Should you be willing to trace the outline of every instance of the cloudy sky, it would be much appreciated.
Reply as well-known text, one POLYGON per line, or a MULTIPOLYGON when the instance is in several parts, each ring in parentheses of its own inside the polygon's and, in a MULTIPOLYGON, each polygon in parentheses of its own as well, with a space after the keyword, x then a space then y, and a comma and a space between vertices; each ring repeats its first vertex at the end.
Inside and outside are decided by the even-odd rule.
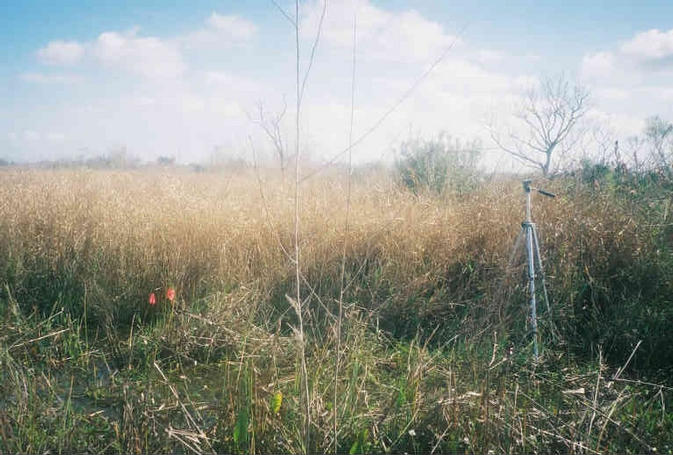
MULTIPOLYGON (((0 158, 22 161, 102 154, 123 146, 133 155, 150 160, 162 155, 175 156, 182 162, 205 160, 217 146, 234 155, 249 155, 248 136, 262 149, 269 147, 249 117, 261 102, 268 112, 278 112, 287 101, 285 133, 292 143, 295 88, 294 32, 291 24, 271 1, 226 1, 196 0, 179 2, 124 0, 23 0, 2 2, 0 18, 0 158)), ((357 22, 354 137, 365 133, 449 47, 447 55, 411 94, 354 152, 357 162, 390 157, 392 147, 410 134, 430 136, 442 130, 463 139, 488 138, 484 128, 492 118, 507 119, 526 89, 542 76, 562 73, 589 88, 592 96, 591 118, 604 123, 622 138, 640 132, 646 117, 656 114, 673 121, 673 1, 549 1, 517 0, 494 2, 417 0, 413 1, 329 0, 322 32, 304 97, 301 117, 303 150, 318 161, 336 154, 347 145, 349 126, 354 16, 357 22)), ((300 3, 302 72, 306 67, 322 9, 322 0, 300 3)), ((276 2, 292 16, 295 8, 286 0, 276 2)))

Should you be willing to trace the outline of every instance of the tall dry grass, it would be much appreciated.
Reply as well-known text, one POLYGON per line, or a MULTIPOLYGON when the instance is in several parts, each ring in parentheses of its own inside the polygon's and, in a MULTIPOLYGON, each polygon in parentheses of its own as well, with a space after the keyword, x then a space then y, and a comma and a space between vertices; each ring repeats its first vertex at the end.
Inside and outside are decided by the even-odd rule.
MULTIPOLYGON (((34 426, 33 445, 28 433, 7 439, 28 445, 5 445, 11 451, 51 449, 55 441, 39 430, 55 425, 70 430, 70 448, 80 447, 86 438, 73 429, 78 423, 109 428, 98 432, 117 450, 160 450, 168 447, 252 451, 301 451, 303 425, 297 357, 289 328, 297 318, 286 297, 293 294, 294 188, 272 173, 263 173, 260 185, 253 172, 199 174, 155 169, 143 171, 5 171, 0 174, 0 273, 5 319, 3 364, 12 366, 2 382, 11 397, 2 414, 34 426), (69 396, 82 406, 67 421, 52 423, 44 409, 67 405, 69 396), (162 299, 155 308, 147 304, 150 292, 163 293, 169 285, 179 292, 175 306, 162 299), (78 380, 49 386, 65 372, 78 380), (17 404, 30 395, 36 397, 27 408, 17 404), (48 371, 46 381, 34 369, 48 371)), ((540 231, 559 339, 542 323, 547 360, 537 369, 529 367, 523 270, 507 262, 523 216, 523 193, 518 181, 495 180, 462 197, 409 194, 384 173, 373 173, 352 182, 345 269, 343 348, 337 392, 340 451, 511 451, 554 450, 600 451, 628 447, 649 451, 669 424, 664 409, 658 430, 640 418, 657 401, 638 401, 650 392, 608 388, 601 351, 615 367, 623 364, 637 341, 643 341, 629 367, 635 370, 665 363, 666 292, 670 273, 663 253, 669 247, 656 225, 637 200, 575 186, 565 180, 550 183, 562 196, 556 200, 535 199, 534 216, 540 231)), ((332 330, 341 294, 345 179, 336 173, 304 182, 300 191, 302 279, 310 395, 312 451, 332 448, 335 391, 333 363, 337 343, 332 330)))
MULTIPOLYGON (((3 278, 21 305, 48 311, 57 303, 81 315, 85 295, 90 318, 127 326, 136 313, 143 311, 149 293, 154 289, 174 285, 188 302, 218 292, 246 294, 246 309, 272 325, 281 314, 290 319, 284 294, 291 294, 293 237, 293 188, 270 173, 259 187, 252 172, 232 174, 195 174, 156 171, 119 172, 73 171, 39 172, 8 171, 2 174, 0 219, 3 278)), ((458 315, 495 314, 502 320, 512 308, 510 291, 516 288, 519 276, 509 276, 507 262, 523 216, 523 193, 517 181, 494 181, 470 195, 458 197, 415 196, 400 188, 387 175, 381 174, 358 180, 353 186, 346 261, 347 301, 365 309, 374 311, 389 331, 413 336, 420 323, 427 330, 458 315)), ((651 259, 662 253, 655 228, 644 224, 641 204, 616 200, 613 195, 565 190, 557 183, 562 196, 555 200, 539 198, 534 201, 534 216, 539 228, 557 310, 562 320, 583 317, 574 310, 610 304, 606 286, 622 287, 622 293, 651 293, 663 277, 654 275, 655 286, 637 282, 645 271, 660 273, 651 259)), ((347 181, 337 174, 305 183, 301 189, 302 225, 302 281, 316 317, 330 317, 339 294, 345 212, 342 207, 347 181)), ((482 323, 479 317, 464 321, 482 323)))
MULTIPOLYGON (((62 171, 52 173, 14 172, 3 174, 2 194, 3 254, 11 268, 4 273, 19 300, 49 308, 58 299, 67 304, 70 296, 80 300, 85 289, 94 309, 119 315, 125 323, 155 286, 174 285, 190 300, 212 292, 244 287, 267 296, 289 279, 291 265, 285 252, 292 251, 292 189, 273 177, 266 181, 262 197, 251 175, 180 174, 155 172, 119 173, 62 171)), ((506 255, 518 227, 519 207, 514 188, 493 188, 487 193, 459 202, 419 198, 398 189, 390 180, 380 177, 354 187, 350 225, 351 235, 347 255, 352 279, 374 268, 381 270, 379 279, 411 291, 441 278, 449 265, 465 261, 495 263, 506 255)), ((309 285, 320 288, 322 296, 332 296, 345 220, 341 205, 346 183, 337 177, 305 184, 302 190, 302 254, 309 285)), ((363 305, 380 305, 375 296, 363 305)))

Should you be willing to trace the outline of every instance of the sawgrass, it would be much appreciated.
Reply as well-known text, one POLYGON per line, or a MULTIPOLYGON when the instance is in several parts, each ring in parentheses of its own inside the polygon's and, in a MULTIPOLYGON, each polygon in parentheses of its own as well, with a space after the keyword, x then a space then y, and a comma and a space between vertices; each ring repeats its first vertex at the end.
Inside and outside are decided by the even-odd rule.
POLYGON ((540 364, 532 364, 521 256, 508 261, 523 215, 523 193, 517 180, 494 179, 463 196, 409 193, 384 172, 374 171, 354 177, 347 242, 342 343, 335 339, 344 236, 346 179, 335 170, 303 183, 300 194, 305 346, 310 389, 311 447, 305 448, 300 353, 293 330, 298 318, 286 295, 292 295, 294 267, 286 252, 293 251, 293 188, 272 172, 195 173, 154 169, 143 171, 3 171, 0 175, 0 321, 0 449, 4 452, 144 452, 167 451, 264 453, 333 451, 335 406, 340 452, 618 452, 672 451, 673 422, 666 370, 673 362, 667 325, 671 321, 670 196, 631 185, 600 189, 564 178, 548 184, 561 195, 557 200, 535 199, 534 205, 552 299, 553 315, 541 311, 543 352, 540 364), (342 347, 335 405, 334 366, 337 345, 342 347), (163 297, 168 286, 178 290, 174 304, 163 297), (159 296, 157 305, 147 303, 151 291, 159 296))

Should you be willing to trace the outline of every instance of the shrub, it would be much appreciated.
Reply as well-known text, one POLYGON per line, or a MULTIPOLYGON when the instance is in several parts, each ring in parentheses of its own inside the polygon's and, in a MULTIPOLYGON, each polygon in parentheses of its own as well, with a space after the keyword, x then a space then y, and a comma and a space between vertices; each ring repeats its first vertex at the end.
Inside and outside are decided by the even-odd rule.
POLYGON ((412 138, 405 141, 400 145, 400 152, 401 158, 396 165, 397 175, 401 184, 416 194, 426 191, 441 194, 447 191, 460 194, 471 191, 475 188, 478 182, 478 173, 476 167, 480 154, 481 145, 478 140, 464 143, 444 133, 440 133, 437 137, 429 139, 412 138))

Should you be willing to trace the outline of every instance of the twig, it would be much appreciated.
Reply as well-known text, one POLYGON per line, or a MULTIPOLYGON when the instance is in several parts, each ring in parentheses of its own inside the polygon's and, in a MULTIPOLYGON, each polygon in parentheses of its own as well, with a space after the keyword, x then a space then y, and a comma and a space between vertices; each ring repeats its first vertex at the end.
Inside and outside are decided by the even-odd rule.
POLYGON ((626 362, 621 368, 619 368, 613 377, 613 379, 617 380, 629 364, 643 340, 639 340, 626 362))
POLYGON ((10 350, 35 342, 48 338, 56 336, 60 334, 69 330, 71 330, 69 328, 65 328, 39 337, 19 343, 13 345, 8 348, 8 350, 10 350))
POLYGON ((307 68, 305 72, 303 80, 301 85, 301 89, 299 97, 300 103, 303 98, 304 93, 307 80, 311 70, 314 60, 315 55, 320 38, 324 20, 326 14, 327 6, 327 0, 323 0, 323 6, 316 34, 312 47, 307 68))
POLYGON ((649 452, 653 448, 645 441, 628 428, 612 418, 612 414, 613 414, 622 395, 621 393, 613 403, 609 412, 607 415, 602 411, 600 409, 594 408, 592 404, 588 400, 584 399, 583 400, 586 406, 595 411, 606 419, 600 434, 598 440, 596 447, 598 448, 603 434, 608 423, 611 423, 622 430, 628 434, 645 447, 649 452))
POLYGON ((645 381, 619 378, 615 378, 614 381, 621 382, 625 382, 632 383, 640 385, 645 385, 655 387, 666 390, 673 391, 673 387, 670 387, 660 384, 653 383, 645 381))
POLYGON ((598 372, 595 389, 594 393, 593 404, 594 410, 591 417, 589 427, 589 428, 587 433, 590 437, 592 429, 595 417, 596 417, 596 413, 595 409, 598 408, 598 393, 600 385, 601 376, 602 360, 602 351, 599 351, 599 361, 598 372))
POLYGON ((536 427, 529 422, 528 426, 537 431, 541 433, 555 438, 567 444, 571 450, 574 446, 578 446, 581 449, 586 450, 592 453, 596 454, 600 454, 600 452, 589 447, 585 445, 581 442, 575 442, 568 439, 559 434, 553 433, 544 429, 536 427))
POLYGON ((202 455, 202 451, 188 443, 188 442, 181 438, 177 431, 173 429, 169 426, 169 427, 165 429, 169 437, 172 437, 176 439, 182 444, 193 452, 197 454, 198 455, 202 455))
MULTIPOLYGON (((204 440, 210 449, 212 453, 215 453, 209 441, 209 439, 203 431, 199 427, 196 422, 183 403, 178 394, 175 388, 166 377, 156 361, 153 364, 169 388, 181 409, 188 424, 196 431, 195 435, 204 440)), ((170 426, 166 431, 174 431, 170 426)), ((186 443, 176 436, 175 437, 184 443, 186 443)), ((197 443, 201 442, 197 438, 197 443)), ((200 454, 202 452, 196 452, 200 454)))
POLYGON ((292 25, 293 27, 297 27, 297 23, 298 17, 297 20, 296 20, 291 17, 275 0, 270 0, 271 2, 292 25))

